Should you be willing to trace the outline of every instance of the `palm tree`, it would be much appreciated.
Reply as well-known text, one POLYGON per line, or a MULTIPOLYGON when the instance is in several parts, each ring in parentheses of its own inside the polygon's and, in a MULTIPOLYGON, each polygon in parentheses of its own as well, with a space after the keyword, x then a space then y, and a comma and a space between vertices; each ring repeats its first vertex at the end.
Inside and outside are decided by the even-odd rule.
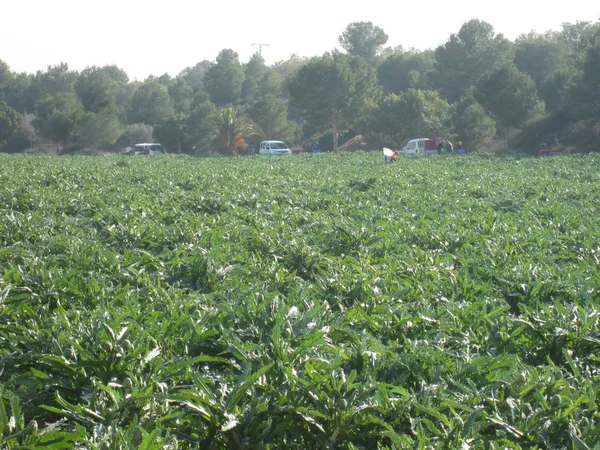
POLYGON ((233 156, 238 154, 238 149, 244 146, 245 142, 245 138, 256 135, 262 135, 263 133, 257 125, 244 115, 240 114, 236 108, 228 107, 216 112, 208 118, 206 130, 206 142, 211 149, 217 148, 227 154, 233 156))

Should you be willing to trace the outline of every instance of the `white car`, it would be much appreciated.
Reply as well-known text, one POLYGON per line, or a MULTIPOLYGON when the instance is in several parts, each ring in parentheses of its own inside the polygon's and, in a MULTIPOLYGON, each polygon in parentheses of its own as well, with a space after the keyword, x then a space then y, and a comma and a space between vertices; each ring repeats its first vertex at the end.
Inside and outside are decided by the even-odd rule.
POLYGON ((135 145, 132 147, 127 149, 125 153, 127 155, 150 155, 165 154, 166 152, 165 148, 161 144, 157 143, 140 143, 135 145))
POLYGON ((289 155, 292 153, 288 146, 282 141, 278 141, 271 140, 267 141, 262 141, 259 148, 259 154, 264 155, 289 155))

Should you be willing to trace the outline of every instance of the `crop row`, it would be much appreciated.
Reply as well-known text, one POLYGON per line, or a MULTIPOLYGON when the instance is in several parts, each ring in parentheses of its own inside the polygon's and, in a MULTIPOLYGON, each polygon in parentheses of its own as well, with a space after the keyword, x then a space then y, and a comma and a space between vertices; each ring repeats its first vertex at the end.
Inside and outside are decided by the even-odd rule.
POLYGON ((594 156, 522 159, 479 156, 406 159, 385 166, 377 153, 264 158, 198 159, 171 156, 163 158, 0 157, 0 421, 3 426, 2 447, 11 448, 57 447, 114 448, 592 448, 600 439, 600 397, 599 212, 600 159, 594 156))

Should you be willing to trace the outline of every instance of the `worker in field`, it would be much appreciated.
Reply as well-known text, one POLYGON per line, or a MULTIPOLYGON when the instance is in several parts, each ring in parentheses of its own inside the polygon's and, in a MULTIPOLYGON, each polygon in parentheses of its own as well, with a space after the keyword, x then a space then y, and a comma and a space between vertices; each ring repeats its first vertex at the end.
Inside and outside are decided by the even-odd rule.
POLYGON ((392 151, 392 150, 388 148, 384 148, 383 150, 384 156, 384 162, 387 163, 392 163, 397 161, 398 157, 398 151, 392 151))
POLYGON ((461 141, 459 141, 457 142, 456 153, 459 154, 463 154, 467 152, 463 145, 461 141))
POLYGON ((438 154, 444 154, 451 153, 452 144, 449 141, 445 140, 441 140, 439 144, 438 145, 438 154))

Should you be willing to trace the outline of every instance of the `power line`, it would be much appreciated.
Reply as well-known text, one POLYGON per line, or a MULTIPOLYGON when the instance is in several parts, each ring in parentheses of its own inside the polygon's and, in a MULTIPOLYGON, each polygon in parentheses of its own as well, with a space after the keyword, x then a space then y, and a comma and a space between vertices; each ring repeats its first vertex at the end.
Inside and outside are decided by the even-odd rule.
POLYGON ((265 47, 270 47, 271 45, 272 44, 260 43, 253 43, 250 45, 254 46, 258 46, 259 48, 259 56, 262 56, 262 48, 265 47))

